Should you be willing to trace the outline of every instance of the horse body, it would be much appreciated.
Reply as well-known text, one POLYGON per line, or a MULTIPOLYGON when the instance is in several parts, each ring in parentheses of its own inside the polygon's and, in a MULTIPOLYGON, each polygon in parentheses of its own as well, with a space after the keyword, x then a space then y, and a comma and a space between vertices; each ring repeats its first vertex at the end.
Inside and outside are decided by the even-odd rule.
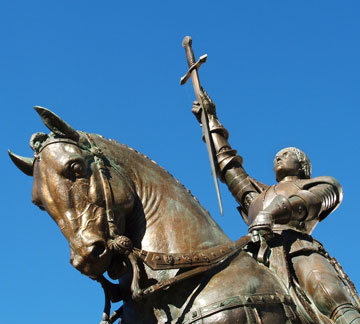
MULTIPOLYGON (((124 258, 118 259, 110 247, 115 235, 126 235, 138 249, 167 253, 194 253, 231 241, 194 197, 175 178, 154 162, 136 151, 114 141, 98 136, 74 131, 57 116, 42 107, 39 112, 44 122, 56 134, 49 137, 34 135, 32 141, 36 159, 33 165, 12 155, 12 159, 19 168, 34 177, 33 202, 47 211, 56 222, 69 242, 72 265, 86 275, 95 279, 107 270, 111 277, 119 279, 119 284, 123 289, 124 310, 122 323, 150 324, 155 323, 246 323, 281 324, 302 322, 294 311, 294 306, 283 283, 266 267, 260 264, 247 253, 242 251, 219 265, 205 272, 138 300, 131 299, 130 287, 132 278, 129 268, 123 265, 124 258)), ((184 270, 154 270, 141 262, 139 284, 141 288, 172 278, 184 270)))
POLYGON ((285 290, 275 277, 265 267, 261 267, 246 252, 241 252, 232 262, 223 267, 199 277, 189 280, 184 283, 173 286, 167 290, 159 293, 155 296, 140 302, 124 301, 124 323, 194 323, 226 323, 230 324, 237 323, 276 323, 280 324, 291 323, 300 323, 298 319, 290 320, 289 316, 285 311, 283 302, 280 297, 286 295, 285 290), (272 297, 279 297, 276 301, 271 300, 272 297), (254 301, 246 302, 249 297, 254 301))
POLYGON ((126 223, 132 223, 135 219, 146 227, 143 237, 139 238, 143 231, 139 227, 138 223, 133 230, 129 224, 126 231, 133 241, 141 241, 141 248, 146 250, 168 252, 192 252, 202 250, 215 245, 226 243, 230 240, 221 229, 208 214, 208 213, 181 183, 177 180, 164 169, 160 167, 153 161, 136 151, 114 141, 108 141, 97 136, 96 140, 105 153, 110 152, 115 155, 111 157, 120 168, 110 171, 115 179, 119 169, 126 174, 134 190, 136 202, 131 215, 127 218, 126 223), (142 222, 138 218, 143 218, 142 222))
MULTIPOLYGON (((230 240, 199 203, 183 186, 165 170, 149 159, 137 152, 114 141, 108 142, 101 138, 95 138, 106 154, 112 152, 112 158, 130 178, 136 194, 138 206, 134 206, 135 213, 131 213, 126 220, 127 226, 125 232, 134 242, 141 242, 139 248, 150 251, 160 251, 164 253, 171 253, 184 252, 191 253, 229 242, 230 240), (145 229, 140 228, 139 224, 144 225, 145 229), (135 228, 132 222, 136 224, 135 228)), ((286 295, 285 289, 270 271, 265 267, 259 264, 246 253, 242 252, 221 271, 209 273, 208 278, 196 278, 185 283, 176 285, 166 291, 159 293, 150 301, 134 303, 125 301, 124 323, 133 321, 137 323, 180 323, 191 314, 198 314, 200 309, 218 302, 226 301, 239 296, 243 297, 254 295, 286 295), (126 313, 126 305, 133 309, 126 313), (144 320, 144 314, 149 315, 144 320)), ((236 307, 221 313, 220 319, 218 313, 208 317, 203 323, 247 323, 246 314, 243 308, 236 307)), ((142 280, 145 284, 151 280, 161 281, 174 275, 177 271, 172 270, 162 271, 153 271, 145 265, 146 280, 142 280)), ((283 307, 280 302, 276 313, 285 316, 283 307)), ((278 315, 280 319, 279 323, 286 323, 286 319, 278 315)), ((271 321, 275 320, 272 314, 271 321)), ((275 312, 272 308, 271 314, 275 312)))

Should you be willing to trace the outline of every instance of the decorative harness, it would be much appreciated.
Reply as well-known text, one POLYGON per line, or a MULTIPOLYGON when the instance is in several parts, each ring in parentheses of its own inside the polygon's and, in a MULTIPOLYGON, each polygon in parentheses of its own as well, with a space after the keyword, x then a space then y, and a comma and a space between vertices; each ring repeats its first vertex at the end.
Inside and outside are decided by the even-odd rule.
MULTIPOLYGON (((250 236, 243 236, 239 240, 210 248, 205 250, 192 253, 162 253, 145 251, 134 247, 130 238, 119 234, 114 217, 112 192, 107 165, 111 165, 115 171, 121 174, 116 164, 107 158, 88 133, 84 133, 88 142, 90 147, 84 145, 71 139, 61 138, 55 138, 44 142, 36 151, 35 158, 40 160, 39 153, 47 146, 54 143, 65 143, 75 145, 81 149, 90 152, 94 157, 94 161, 99 172, 102 185, 108 229, 110 239, 108 244, 111 249, 116 253, 127 257, 131 264, 133 273, 131 286, 132 300, 139 300, 156 292, 167 288, 179 282, 205 272, 221 264, 235 254, 246 247, 251 240, 250 236), (141 261, 153 270, 190 269, 181 273, 170 279, 158 282, 142 290, 139 285, 140 273, 137 261, 141 261)), ((105 305, 101 324, 111 324, 121 317, 122 311, 122 306, 110 316, 112 296, 110 289, 111 283, 103 275, 95 279, 100 283, 104 291, 105 297, 105 305)))
MULTIPOLYGON (((73 141, 68 142, 92 153, 99 172, 103 188, 109 236, 110 236, 109 247, 116 253, 127 257, 130 262, 133 271, 131 287, 132 297, 133 300, 139 300, 152 294, 158 291, 166 289, 175 284, 205 272, 219 265, 228 260, 238 252, 244 249, 251 241, 251 237, 247 235, 242 237, 236 241, 227 243, 200 251, 192 253, 168 253, 150 252, 136 248, 128 237, 119 234, 114 217, 112 192, 109 177, 109 172, 106 165, 111 165, 117 173, 122 174, 115 163, 108 159, 97 145, 89 134, 84 133, 91 147, 89 148, 73 141), (153 270, 190 269, 177 275, 172 278, 158 282, 144 289, 139 287, 140 275, 138 261, 140 261, 153 270)), ((110 315, 112 297, 110 289, 111 284, 102 274, 97 280, 103 288, 105 296, 105 304, 101 324, 109 324, 113 323, 122 316, 122 306, 110 315)), ((359 306, 359 298, 355 288, 350 280, 336 260, 332 258, 331 259, 327 253, 327 257, 343 281, 350 289, 359 306)), ((232 307, 236 305, 244 305, 256 303, 251 296, 244 302, 241 297, 239 301, 228 300, 212 306, 215 310, 201 310, 202 314, 217 312, 224 308, 227 303, 231 303, 232 307)), ((288 298, 288 300, 281 301, 289 319, 295 317, 291 310, 292 301, 290 296, 284 296, 288 298)), ((263 296, 261 301, 267 303, 277 302, 276 297, 269 296, 270 300, 266 301, 266 296, 263 296)), ((189 324, 202 317, 192 315, 192 319, 186 322, 189 324)), ((251 316, 247 314, 247 317, 251 318, 251 316)))

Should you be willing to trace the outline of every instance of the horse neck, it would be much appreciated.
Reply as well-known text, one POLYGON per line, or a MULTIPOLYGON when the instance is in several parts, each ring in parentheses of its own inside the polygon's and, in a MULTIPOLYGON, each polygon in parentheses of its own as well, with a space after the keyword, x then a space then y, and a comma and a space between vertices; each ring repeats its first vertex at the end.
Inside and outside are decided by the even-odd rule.
POLYGON ((131 182, 137 197, 133 212, 127 216, 127 234, 144 250, 167 252, 193 252, 230 241, 229 239, 198 201, 184 186, 165 170, 147 157, 128 147, 119 144, 117 161, 131 182))

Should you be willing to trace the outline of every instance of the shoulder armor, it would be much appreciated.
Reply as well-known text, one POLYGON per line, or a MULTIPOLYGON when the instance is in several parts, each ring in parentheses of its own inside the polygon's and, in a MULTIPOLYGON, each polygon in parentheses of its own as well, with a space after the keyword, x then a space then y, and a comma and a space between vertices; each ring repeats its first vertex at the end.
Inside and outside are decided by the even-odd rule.
POLYGON ((297 183, 303 190, 308 190, 317 185, 323 184, 327 184, 332 186, 335 189, 337 197, 337 201, 336 205, 332 208, 328 210, 323 211, 319 217, 320 220, 323 220, 325 218, 332 212, 341 204, 343 197, 343 192, 342 187, 338 181, 334 178, 329 176, 319 176, 321 177, 317 177, 310 179, 306 179, 298 180, 297 183))
POLYGON ((338 181, 334 178, 330 176, 318 176, 320 177, 310 178, 312 179, 299 180, 299 181, 302 185, 302 189, 307 190, 316 185, 321 184, 329 184, 333 186, 337 191, 339 198, 339 205, 342 201, 343 197, 343 191, 342 187, 338 181))

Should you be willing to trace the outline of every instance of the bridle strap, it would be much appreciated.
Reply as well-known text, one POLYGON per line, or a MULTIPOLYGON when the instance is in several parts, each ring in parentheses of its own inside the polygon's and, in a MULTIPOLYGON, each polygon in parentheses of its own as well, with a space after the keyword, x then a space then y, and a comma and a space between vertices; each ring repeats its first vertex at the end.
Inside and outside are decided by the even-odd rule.
POLYGON ((246 235, 234 242, 230 242, 193 253, 165 253, 151 252, 134 248, 133 251, 137 258, 143 262, 153 270, 159 270, 180 269, 194 267, 205 267, 219 262, 231 255, 248 244, 251 240, 250 236, 246 235))
MULTIPOLYGON (((138 286, 133 291, 133 299, 138 300, 160 290, 163 290, 179 282, 205 272, 221 264, 237 253, 245 248, 251 242, 251 236, 246 235, 234 242, 227 243, 222 245, 210 248, 200 252, 183 254, 177 253, 169 254, 150 252, 134 248, 130 254, 129 257, 134 255, 138 260, 140 260, 154 270, 167 270, 172 269, 193 268, 185 272, 178 274, 174 277, 164 281, 161 281, 144 289, 140 289, 138 286), (165 257, 165 260, 176 260, 178 263, 167 264, 163 264, 161 256, 165 257), (189 259, 198 259, 200 255, 204 258, 193 263, 189 263, 189 259), (182 259, 187 261, 186 263, 181 261, 180 255, 187 257, 182 259), (154 262, 154 258, 158 263, 154 262)), ((132 265, 134 267, 133 262, 132 265)))
POLYGON ((114 216, 113 207, 113 200, 111 187, 109 177, 108 170, 104 162, 106 158, 102 151, 96 144, 89 134, 85 132, 85 134, 90 145, 90 151, 94 156, 94 160, 100 175, 100 178, 102 183, 105 202, 106 213, 109 235, 110 238, 113 239, 120 235, 117 228, 114 216))
MULTIPOLYGON (((118 247, 116 250, 119 253, 130 253, 129 260, 131 255, 135 261, 135 258, 130 251, 132 248, 132 243, 127 241, 125 237, 120 236, 119 232, 116 225, 113 209, 113 197, 111 188, 109 172, 105 164, 107 159, 101 150, 89 134, 85 133, 87 139, 90 146, 90 148, 72 140, 63 138, 52 140, 47 143, 37 152, 36 156, 37 160, 42 150, 49 145, 56 143, 62 143, 71 144, 77 146, 81 149, 90 152, 94 157, 94 161, 99 172, 100 177, 103 189, 103 197, 104 195, 106 213, 110 242, 117 243, 118 247), (120 239, 125 238, 124 242, 120 239)), ((104 291, 105 297, 105 303, 101 324, 110 324, 115 322, 122 314, 122 306, 110 316, 111 304, 111 299, 109 291, 105 284, 106 280, 104 276, 100 276, 97 280, 101 285, 104 291)), ((133 271, 139 271, 134 262, 132 262, 133 271)), ((132 286, 136 287, 137 283, 136 280, 134 277, 132 286)), ((136 289, 137 292, 140 289, 136 289)))
POLYGON ((83 150, 90 152, 94 156, 94 160, 100 175, 101 181, 103 187, 103 191, 105 203, 107 221, 108 225, 108 229, 110 238, 113 239, 120 235, 117 228, 115 221, 113 209, 113 200, 111 187, 107 169, 104 161, 107 161, 107 159, 101 150, 96 144, 92 138, 89 133, 84 133, 90 146, 90 148, 80 143, 70 139, 62 138, 56 138, 49 140, 43 145, 39 149, 36 153, 35 158, 40 159, 40 153, 48 146, 52 144, 58 143, 62 143, 71 144, 76 146, 83 150))
MULTIPOLYGON (((105 161, 112 165, 108 160, 89 134, 85 133, 87 139, 90 145, 90 148, 84 146, 71 140, 61 139, 61 140, 49 142, 46 146, 54 143, 62 142, 75 145, 82 149, 90 152, 94 157, 94 161, 98 169, 103 189, 109 235, 114 251, 121 254, 127 255, 133 270, 133 278, 131 288, 134 300, 138 300, 157 291, 165 289, 179 282, 205 272, 221 264, 239 251, 246 247, 251 240, 249 236, 243 236, 239 240, 214 247, 199 252, 191 253, 161 253, 144 251, 133 247, 131 240, 119 234, 114 217, 113 206, 113 198, 110 181, 109 172, 106 166, 105 161), (144 289, 140 289, 139 284, 139 269, 137 263, 138 260, 142 262, 154 270, 161 270, 193 268, 176 276, 167 280, 159 282, 144 289)), ((111 300, 108 289, 104 283, 106 280, 102 275, 96 280, 101 283, 105 294, 105 303, 102 324, 112 323, 121 316, 122 310, 121 308, 110 316, 111 300)))

